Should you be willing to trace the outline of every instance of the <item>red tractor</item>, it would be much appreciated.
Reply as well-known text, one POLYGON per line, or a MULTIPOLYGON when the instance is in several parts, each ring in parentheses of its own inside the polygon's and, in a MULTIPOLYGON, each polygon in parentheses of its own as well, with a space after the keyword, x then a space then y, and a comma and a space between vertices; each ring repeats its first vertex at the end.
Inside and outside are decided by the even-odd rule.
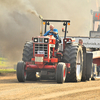
MULTIPOLYGON (((56 41, 55 37, 51 35, 47 36, 42 36, 32 37, 32 41, 30 42, 26 42, 23 51, 23 57, 21 62, 18 62, 17 67, 17 78, 19 82, 24 82, 27 80, 31 81, 31 80, 35 81, 37 80, 36 73, 39 72, 41 81, 42 80, 55 80, 58 82, 56 83, 61 83, 69 81, 78 82, 76 81, 81 81, 82 76, 83 64, 83 54, 82 47, 77 44, 74 44, 72 39, 70 38, 66 38, 67 29, 67 25, 70 24, 70 20, 47 20, 41 19, 42 25, 45 23, 45 29, 44 34, 46 31, 46 30, 48 24, 49 26, 50 22, 62 22, 65 28, 65 31, 63 30, 65 33, 63 41, 63 44, 62 51, 60 50, 55 50, 55 47, 56 41)), ((60 39, 59 44, 61 41, 60 39)), ((40 28, 43 29, 42 27, 40 28)))

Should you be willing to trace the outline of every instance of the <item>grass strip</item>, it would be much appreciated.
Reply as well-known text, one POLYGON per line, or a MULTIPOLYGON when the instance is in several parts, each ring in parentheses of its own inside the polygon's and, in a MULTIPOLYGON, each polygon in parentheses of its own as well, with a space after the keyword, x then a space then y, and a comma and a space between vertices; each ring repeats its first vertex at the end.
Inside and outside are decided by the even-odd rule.
POLYGON ((0 73, 12 73, 17 71, 13 69, 0 69, 0 73))

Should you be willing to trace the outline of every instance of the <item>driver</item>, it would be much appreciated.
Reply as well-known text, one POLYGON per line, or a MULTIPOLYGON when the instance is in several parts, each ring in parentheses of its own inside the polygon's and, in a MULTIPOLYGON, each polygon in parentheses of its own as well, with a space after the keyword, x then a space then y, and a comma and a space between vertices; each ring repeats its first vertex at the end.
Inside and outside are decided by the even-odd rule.
POLYGON ((54 25, 50 25, 50 30, 45 33, 44 36, 51 35, 52 35, 57 39, 55 40, 59 39, 58 34, 58 30, 56 29, 54 29, 54 25))
POLYGON ((50 25, 50 30, 45 33, 44 36, 51 35, 53 35, 56 39, 56 44, 55 49, 58 49, 59 43, 59 41, 58 30, 54 28, 54 25, 50 25))
POLYGON ((79 39, 79 45, 83 46, 82 47, 83 53, 86 53, 86 48, 83 44, 83 40, 81 39, 79 39))

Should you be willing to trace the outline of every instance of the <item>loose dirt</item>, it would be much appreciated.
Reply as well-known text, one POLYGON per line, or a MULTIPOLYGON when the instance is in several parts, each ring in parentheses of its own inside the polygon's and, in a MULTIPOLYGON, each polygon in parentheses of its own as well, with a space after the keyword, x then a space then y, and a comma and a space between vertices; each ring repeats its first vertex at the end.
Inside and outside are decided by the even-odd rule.
POLYGON ((48 81, 50 80, 44 81, 40 81, 40 80, 33 82, 35 81, 27 81, 24 83, 20 83, 17 81, 16 74, 14 74, 16 73, 8 74, 1 76, 0 77, 0 100, 100 100, 100 80, 88 81, 84 82, 72 83, 73 82, 61 84, 57 84, 56 81, 48 81))

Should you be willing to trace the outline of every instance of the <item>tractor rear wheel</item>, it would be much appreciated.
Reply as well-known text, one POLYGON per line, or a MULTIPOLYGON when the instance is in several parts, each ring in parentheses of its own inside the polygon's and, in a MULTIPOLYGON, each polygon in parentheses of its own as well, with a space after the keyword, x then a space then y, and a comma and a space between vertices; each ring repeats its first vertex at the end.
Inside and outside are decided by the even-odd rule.
MULTIPOLYGON (((27 42, 24 47, 23 52, 23 56, 22 60, 25 62, 30 62, 32 57, 33 57, 33 42, 27 42)), ((27 75, 26 80, 31 81, 35 81, 36 79, 36 72, 28 71, 27 70, 27 75)))
POLYGON ((30 62, 32 57, 33 57, 33 42, 27 42, 24 47, 23 52, 23 56, 22 60, 25 62, 30 62))
POLYGON ((17 78, 19 82, 25 82, 27 74, 26 73, 25 68, 25 64, 22 60, 22 62, 18 62, 17 67, 17 78))
POLYGON ((66 71, 67 73, 66 68, 66 67, 65 63, 60 62, 60 64, 59 62, 57 67, 56 74, 56 79, 57 83, 61 83, 65 82, 66 76, 66 71))
POLYGON ((66 44, 65 51, 64 49, 63 59, 65 63, 70 63, 71 70, 70 71, 70 75, 69 73, 66 77, 66 81, 65 79, 66 83, 68 81, 74 82, 81 81, 82 76, 83 64, 83 54, 82 47, 77 45, 78 46, 71 44, 66 44))

